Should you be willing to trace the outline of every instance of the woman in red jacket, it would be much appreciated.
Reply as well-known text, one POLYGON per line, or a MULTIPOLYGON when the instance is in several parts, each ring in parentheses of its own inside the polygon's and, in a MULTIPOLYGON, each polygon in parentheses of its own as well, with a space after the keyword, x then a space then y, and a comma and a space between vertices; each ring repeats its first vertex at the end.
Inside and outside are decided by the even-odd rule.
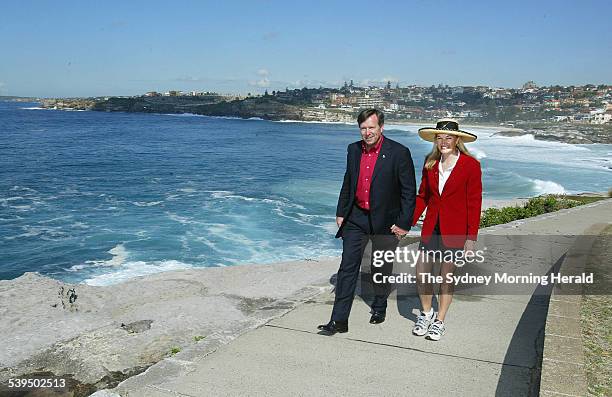
POLYGON ((444 319, 452 300, 454 284, 446 282, 448 274, 452 274, 456 268, 453 257, 459 259, 458 253, 464 254, 475 249, 480 219, 482 196, 481 170, 480 164, 467 150, 463 143, 475 141, 476 135, 460 130, 457 121, 450 119, 443 119, 438 121, 436 128, 423 128, 419 130, 419 137, 434 143, 432 151, 427 155, 422 173, 422 177, 413 218, 413 226, 427 207, 427 212, 422 226, 420 250, 425 251, 416 265, 417 286, 422 308, 413 329, 413 334, 432 340, 439 340, 445 331, 444 319), (433 285, 420 275, 424 273, 431 273, 433 268, 432 254, 434 260, 441 262, 440 275, 443 281, 440 286, 437 316, 432 307, 433 285))

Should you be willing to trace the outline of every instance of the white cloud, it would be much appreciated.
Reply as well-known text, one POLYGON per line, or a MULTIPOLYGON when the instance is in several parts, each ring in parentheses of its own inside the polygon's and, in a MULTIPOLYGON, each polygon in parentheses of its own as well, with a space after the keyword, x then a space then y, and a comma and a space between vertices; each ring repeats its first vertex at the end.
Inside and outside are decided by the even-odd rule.
POLYGON ((296 80, 285 84, 289 87, 294 88, 301 88, 305 87, 314 88, 318 88, 319 86, 326 87, 337 87, 341 86, 344 82, 334 81, 328 81, 313 79, 304 79, 300 80, 296 80))
POLYGON ((260 68, 254 73, 258 76, 248 81, 249 86, 262 88, 283 89, 287 88, 292 89, 300 89, 304 87, 312 88, 325 87, 340 87, 343 82, 335 81, 327 81, 316 79, 311 79, 305 74, 302 79, 292 80, 294 81, 275 80, 271 78, 271 74, 269 70, 265 68, 260 68))
POLYGON ((398 78, 390 76, 380 78, 364 79, 358 82, 359 85, 364 87, 371 86, 382 86, 387 84, 387 82, 395 83, 399 83, 400 80, 398 78))
POLYGON ((398 83, 400 80, 398 78, 390 76, 386 76, 388 77, 383 77, 381 80, 385 82, 390 81, 392 83, 398 83))
POLYGON ((192 76, 184 75, 186 76, 181 76, 175 79, 176 81, 187 82, 199 82, 204 80, 200 78, 192 76))
POLYGON ((255 81, 251 81, 250 80, 249 85, 253 86, 262 87, 269 87, 270 85, 270 80, 267 78, 262 78, 262 79, 255 81))
POLYGON ((258 79, 249 81, 249 85, 264 88, 270 87, 271 83, 270 79, 269 78, 270 73, 269 72, 266 68, 260 68, 256 73, 258 77, 258 79))

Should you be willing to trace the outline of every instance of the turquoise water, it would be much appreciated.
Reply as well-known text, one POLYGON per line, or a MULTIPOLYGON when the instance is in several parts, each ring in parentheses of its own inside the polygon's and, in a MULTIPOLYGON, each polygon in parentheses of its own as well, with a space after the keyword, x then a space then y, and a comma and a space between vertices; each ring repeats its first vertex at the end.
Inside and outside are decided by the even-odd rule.
MULTIPOLYGON (((169 115, 58 111, 36 109, 37 104, 0 102, 0 279, 10 279, 32 270, 67 281, 109 284, 137 275, 181 268, 275 262, 340 254, 340 243, 333 238, 335 207, 344 169, 347 144, 360 138, 355 126, 338 124, 292 123, 169 115)), ((532 141, 529 137, 511 138, 491 137, 492 130, 475 129, 481 139, 471 147, 482 162, 486 198, 526 197, 548 192, 606 191, 612 184, 611 145, 570 145, 532 141)), ((429 146, 415 135, 416 127, 387 125, 386 135, 410 147, 419 171, 429 146)))

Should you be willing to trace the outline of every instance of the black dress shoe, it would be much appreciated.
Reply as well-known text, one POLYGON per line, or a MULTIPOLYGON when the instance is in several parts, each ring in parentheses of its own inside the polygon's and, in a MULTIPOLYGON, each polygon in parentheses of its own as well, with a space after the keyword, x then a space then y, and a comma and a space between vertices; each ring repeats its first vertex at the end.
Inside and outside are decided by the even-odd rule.
POLYGON ((370 324, 379 324, 384 322, 385 321, 386 313, 384 312, 378 312, 374 311, 370 319, 370 324))
POLYGON ((323 324, 318 326, 319 331, 320 330, 319 334, 332 336, 336 333, 344 333, 348 332, 348 321, 336 321, 332 320, 327 324, 323 324))

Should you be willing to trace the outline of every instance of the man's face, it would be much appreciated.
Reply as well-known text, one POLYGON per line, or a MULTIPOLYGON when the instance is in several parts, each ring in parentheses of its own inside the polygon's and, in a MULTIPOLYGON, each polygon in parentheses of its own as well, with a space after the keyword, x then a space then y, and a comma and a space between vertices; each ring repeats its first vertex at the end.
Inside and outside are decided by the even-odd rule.
POLYGON ((372 147, 376 145, 379 141, 382 135, 385 126, 378 126, 378 117, 374 114, 359 125, 362 138, 365 143, 367 147, 372 147))

